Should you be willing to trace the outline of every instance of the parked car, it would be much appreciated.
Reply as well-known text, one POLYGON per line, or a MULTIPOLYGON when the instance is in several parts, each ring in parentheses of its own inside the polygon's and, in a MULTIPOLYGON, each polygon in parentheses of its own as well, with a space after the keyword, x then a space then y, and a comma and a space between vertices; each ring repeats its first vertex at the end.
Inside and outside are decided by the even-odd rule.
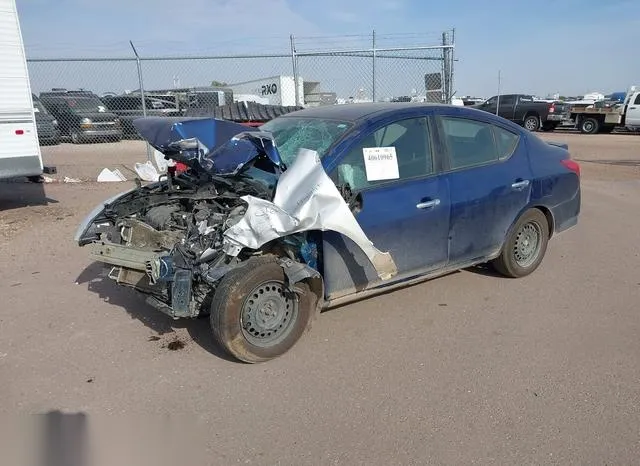
POLYGON ((38 99, 38 97, 32 94, 33 106, 37 128, 38 138, 40 145, 57 145, 60 141, 60 133, 57 120, 51 115, 38 99))
POLYGON ((114 113, 108 111, 105 105, 96 94, 89 91, 71 91, 59 89, 48 92, 42 92, 38 98, 46 108, 56 119, 62 136, 70 137, 74 144, 92 141, 101 141, 106 140, 119 141, 122 137, 122 131, 119 119, 114 113))
POLYGON ((551 102, 545 102, 536 100, 533 96, 524 94, 505 94, 507 95, 494 96, 482 103, 473 106, 474 108, 498 115, 523 126, 530 131, 537 131, 541 129, 544 131, 553 131, 563 122, 567 108, 561 101, 551 102))
MULTIPOLYGON (((138 137, 138 134, 133 125, 134 120, 144 116, 141 97, 138 95, 119 95, 117 96, 104 96, 102 99, 108 110, 118 116, 121 122, 124 137, 138 137)), ((179 110, 175 107, 168 106, 165 102, 155 99, 149 97, 145 97, 146 116, 180 116, 179 110)))
POLYGON ((273 119, 256 130, 230 122, 211 119, 140 119, 133 123, 154 148, 190 167, 185 173, 123 193, 100 204, 80 225, 74 238, 80 246, 90 245, 90 258, 108 264, 110 277, 147 295, 149 303, 175 319, 209 314, 213 338, 234 357, 252 364, 274 358, 289 350, 308 328, 319 310, 487 262, 506 277, 525 277, 537 269, 544 257, 549 239, 577 224, 581 205, 580 166, 571 159, 567 144, 550 143, 504 119, 469 107, 412 103, 370 103, 309 108, 273 119))

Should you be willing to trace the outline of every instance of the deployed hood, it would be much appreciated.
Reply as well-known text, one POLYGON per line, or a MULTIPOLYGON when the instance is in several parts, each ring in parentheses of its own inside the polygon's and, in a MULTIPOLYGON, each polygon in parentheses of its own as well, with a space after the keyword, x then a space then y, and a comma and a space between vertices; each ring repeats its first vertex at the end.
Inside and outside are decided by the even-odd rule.
POLYGON ((271 134, 233 122, 211 118, 156 117, 134 119, 133 124, 139 133, 149 144, 168 158, 181 162, 196 170, 200 169, 216 175, 235 175, 247 164, 260 157, 266 158, 274 167, 281 171, 285 168, 274 142, 271 134))

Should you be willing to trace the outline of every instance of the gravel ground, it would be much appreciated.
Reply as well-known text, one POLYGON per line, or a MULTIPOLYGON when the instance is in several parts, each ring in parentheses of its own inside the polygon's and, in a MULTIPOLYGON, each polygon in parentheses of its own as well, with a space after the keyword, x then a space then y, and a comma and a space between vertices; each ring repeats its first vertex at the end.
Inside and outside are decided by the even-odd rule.
MULTIPOLYGON (((637 270, 640 258, 640 138, 632 135, 542 134, 543 138, 568 142, 575 159, 581 161, 583 176, 583 211, 578 227, 553 239, 541 269, 526 279, 509 280, 469 270, 327 312, 289 354, 268 363, 250 366, 229 361, 212 344, 207 320, 173 321, 146 306, 139 297, 100 278, 100 271, 72 241, 73 232, 88 210, 105 198, 134 184, 0 183, 0 296, 0 417, 8 435, 0 435, 0 451, 10 452, 34 447, 9 418, 55 409, 88 413, 94 453, 108 459, 102 464, 384 464, 636 464, 640 455, 640 275, 637 270)), ((119 144, 44 147, 44 163, 58 166, 57 180, 67 177, 93 180, 103 167, 121 168, 146 159, 144 143, 129 140, 119 144)))

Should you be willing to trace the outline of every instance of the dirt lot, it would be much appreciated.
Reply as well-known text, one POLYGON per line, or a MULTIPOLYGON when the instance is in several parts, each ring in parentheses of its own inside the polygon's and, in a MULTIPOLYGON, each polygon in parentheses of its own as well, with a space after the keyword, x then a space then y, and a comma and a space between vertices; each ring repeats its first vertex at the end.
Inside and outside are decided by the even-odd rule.
MULTIPOLYGON (((313 329, 290 353, 267 364, 248 366, 225 359, 212 345, 207 320, 174 322, 146 306, 139 297, 100 278, 100 271, 71 240, 77 224, 97 202, 133 184, 55 183, 40 185, 9 183, 0 185, 0 282, 0 417, 58 409, 88 412, 95 448, 113 457, 126 451, 143 450, 147 458, 134 464, 168 464, 171 450, 182 460, 174 464, 634 464, 640 456, 640 241, 640 136, 554 133, 542 137, 567 142, 583 170, 583 213, 578 227, 553 239, 540 271, 525 279, 511 281, 470 270, 324 313, 313 329), (130 441, 130 450, 105 447, 107 437, 130 441), (173 419, 173 430, 160 429, 165 415, 173 419), (201 462, 184 460, 197 455, 201 462)), ((94 180, 103 167, 123 169, 147 158, 141 141, 80 146, 62 145, 43 149, 46 163, 58 166, 57 180, 69 177, 94 180)))

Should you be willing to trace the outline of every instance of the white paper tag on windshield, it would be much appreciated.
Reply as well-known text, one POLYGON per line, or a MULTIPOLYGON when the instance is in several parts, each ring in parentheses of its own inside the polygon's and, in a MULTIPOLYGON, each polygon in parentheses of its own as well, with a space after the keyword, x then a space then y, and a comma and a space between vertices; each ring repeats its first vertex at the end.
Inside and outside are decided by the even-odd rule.
POLYGON ((363 153, 365 165, 367 180, 371 181, 395 179, 399 179, 399 171, 395 147, 378 147, 374 148, 363 148, 363 153))

